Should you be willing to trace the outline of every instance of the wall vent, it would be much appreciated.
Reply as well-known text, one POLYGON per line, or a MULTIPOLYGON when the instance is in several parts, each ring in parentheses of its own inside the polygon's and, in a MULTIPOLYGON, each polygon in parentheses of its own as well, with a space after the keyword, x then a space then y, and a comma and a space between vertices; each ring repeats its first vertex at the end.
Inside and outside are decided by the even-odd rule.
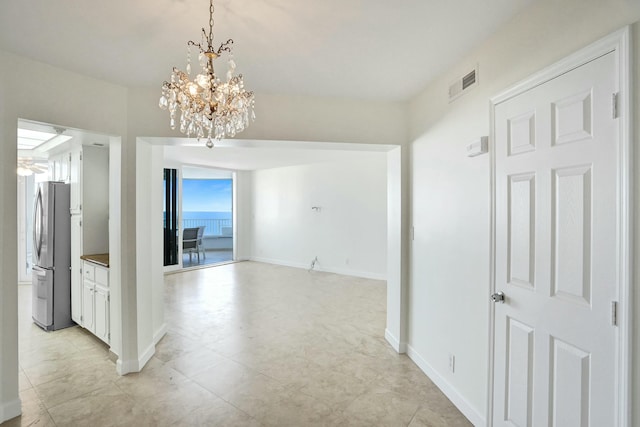
POLYGON ((459 97, 478 84, 478 68, 477 65, 474 69, 467 73, 463 76, 455 80, 449 87, 449 102, 453 101, 459 97))

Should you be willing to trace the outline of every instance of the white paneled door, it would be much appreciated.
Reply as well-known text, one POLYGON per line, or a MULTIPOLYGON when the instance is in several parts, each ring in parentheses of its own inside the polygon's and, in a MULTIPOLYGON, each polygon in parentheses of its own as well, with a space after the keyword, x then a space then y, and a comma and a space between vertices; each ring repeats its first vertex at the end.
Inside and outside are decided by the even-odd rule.
POLYGON ((495 256, 495 288, 505 296, 496 295, 495 314, 493 426, 553 426, 558 427, 615 426, 617 410, 618 333, 612 311, 617 299, 618 213, 617 186, 618 132, 613 104, 617 90, 616 57, 612 52, 495 106, 496 227, 495 256))

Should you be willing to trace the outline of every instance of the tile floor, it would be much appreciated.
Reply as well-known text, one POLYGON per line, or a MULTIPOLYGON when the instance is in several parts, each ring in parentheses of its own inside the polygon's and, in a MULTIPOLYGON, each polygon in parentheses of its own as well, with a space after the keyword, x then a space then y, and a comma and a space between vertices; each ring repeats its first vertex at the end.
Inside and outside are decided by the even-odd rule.
POLYGON ((189 254, 183 254, 183 268, 187 268, 199 266, 207 266, 233 261, 233 250, 208 250, 205 252, 205 256, 201 256, 199 262, 197 255, 192 254, 190 258, 189 254))
POLYGON ((394 354, 384 339, 386 293, 384 282, 250 262, 242 262, 166 276, 166 318, 170 328, 157 347, 155 355, 141 373, 119 377, 108 357, 108 348, 78 326, 45 334, 30 321, 31 287, 19 287, 20 388, 24 414, 2 426, 297 426, 467 426, 471 425, 407 356, 394 354))

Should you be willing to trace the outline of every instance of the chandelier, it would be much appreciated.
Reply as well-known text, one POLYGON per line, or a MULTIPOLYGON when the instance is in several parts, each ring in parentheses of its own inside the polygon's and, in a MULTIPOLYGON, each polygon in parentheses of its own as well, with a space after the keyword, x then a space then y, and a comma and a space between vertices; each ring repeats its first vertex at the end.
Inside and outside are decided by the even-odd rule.
POLYGON ((159 102, 160 109, 169 109, 171 130, 177 127, 177 114, 180 109, 179 130, 188 137, 207 138, 206 146, 210 148, 214 145, 212 139, 220 140, 226 136, 232 137, 249 126, 249 118, 255 120, 253 91, 245 91, 242 74, 235 75, 235 65, 231 47, 233 40, 229 39, 216 50, 213 47, 213 15, 214 11, 213 0, 210 0, 209 34, 202 27, 202 41, 197 43, 190 40, 187 44, 187 60, 186 73, 174 67, 169 82, 165 81, 162 86, 162 95, 159 102), (229 55, 226 81, 222 81, 215 73, 213 61, 226 51, 229 55), (193 46, 198 47, 201 72, 191 79, 191 50, 193 46))

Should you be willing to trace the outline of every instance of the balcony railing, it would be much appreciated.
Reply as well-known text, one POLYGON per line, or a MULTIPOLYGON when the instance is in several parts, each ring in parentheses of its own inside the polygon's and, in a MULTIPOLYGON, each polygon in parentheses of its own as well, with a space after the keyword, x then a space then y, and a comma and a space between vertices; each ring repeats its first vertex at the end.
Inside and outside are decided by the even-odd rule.
POLYGON ((207 236, 213 235, 214 236, 218 236, 222 235, 222 227, 232 227, 232 219, 215 219, 183 219, 182 223, 183 229, 186 228, 205 226, 204 235, 207 236))

